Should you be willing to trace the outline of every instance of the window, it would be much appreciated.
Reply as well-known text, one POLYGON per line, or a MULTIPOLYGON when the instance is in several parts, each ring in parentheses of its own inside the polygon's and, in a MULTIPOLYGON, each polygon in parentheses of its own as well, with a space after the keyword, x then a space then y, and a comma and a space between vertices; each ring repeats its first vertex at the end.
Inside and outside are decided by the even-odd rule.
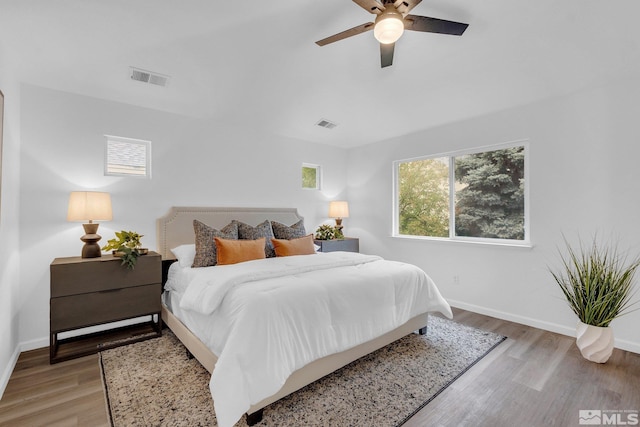
POLYGON ((321 190, 321 171, 319 165, 308 164, 304 163, 302 166, 302 189, 312 189, 321 190))
POLYGON ((395 216, 394 235, 442 238, 458 240, 490 241, 504 243, 525 244, 529 241, 527 210, 526 145, 520 144, 480 151, 474 151, 399 161, 394 162, 395 184, 395 216))
POLYGON ((114 176, 133 176, 147 178, 151 178, 151 142, 142 140, 105 135, 106 139, 105 154, 105 175, 114 176))

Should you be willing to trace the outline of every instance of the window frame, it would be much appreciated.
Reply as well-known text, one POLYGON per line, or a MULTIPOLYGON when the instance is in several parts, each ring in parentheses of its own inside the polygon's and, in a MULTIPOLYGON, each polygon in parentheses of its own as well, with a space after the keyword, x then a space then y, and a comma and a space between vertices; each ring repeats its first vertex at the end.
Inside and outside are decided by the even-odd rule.
POLYGON ((304 190, 322 190, 322 169, 321 165, 308 163, 302 163, 300 171, 301 171, 301 179, 302 177, 302 169, 307 168, 311 168, 316 170, 316 187, 305 187, 303 182, 301 182, 301 188, 304 190))
POLYGON ((131 138, 109 135, 104 135, 105 139, 104 148, 104 176, 129 177, 144 179, 152 179, 151 148, 152 141, 131 138), (109 144, 111 141, 136 145, 140 145, 145 147, 145 174, 121 173, 109 171, 109 144))
POLYGON ((398 160, 392 162, 393 173, 392 218, 392 227, 391 236, 395 238, 453 242, 458 242, 504 246, 512 246, 531 247, 530 222, 530 168, 529 163, 530 151, 529 140, 518 140, 510 142, 477 147, 398 160), (464 236, 456 236, 455 225, 455 158, 467 155, 500 150, 517 147, 524 147, 524 240, 464 236), (408 162, 439 158, 448 158, 449 179, 449 237, 405 235, 399 233, 399 177, 398 173, 400 164, 408 162))

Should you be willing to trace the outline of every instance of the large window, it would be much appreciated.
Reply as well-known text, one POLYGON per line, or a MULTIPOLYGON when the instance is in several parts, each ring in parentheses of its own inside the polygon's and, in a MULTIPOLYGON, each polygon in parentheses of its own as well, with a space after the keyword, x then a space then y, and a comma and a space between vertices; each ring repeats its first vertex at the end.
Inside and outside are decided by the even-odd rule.
POLYGON ((467 152, 453 153, 438 156, 398 161, 394 162, 395 182, 395 235, 440 238, 522 244, 529 242, 527 210, 526 145, 520 144, 467 152))

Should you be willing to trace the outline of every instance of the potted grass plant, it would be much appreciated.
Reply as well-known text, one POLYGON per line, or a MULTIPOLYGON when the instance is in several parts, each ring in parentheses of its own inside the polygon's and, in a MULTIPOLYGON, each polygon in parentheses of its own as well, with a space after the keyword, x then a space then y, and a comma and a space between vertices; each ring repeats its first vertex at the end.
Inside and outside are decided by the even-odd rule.
POLYGON ((629 259, 626 255, 620 253, 617 246, 601 246, 595 237, 589 248, 580 243, 579 249, 572 248, 565 239, 566 254, 560 254, 563 268, 557 271, 551 270, 552 275, 564 294, 570 307, 579 318, 576 343, 585 359, 599 363, 605 363, 612 353, 614 343, 613 332, 609 325, 615 318, 631 312, 630 308, 638 302, 631 301, 636 292, 633 288, 635 274, 640 264, 640 258, 629 259))

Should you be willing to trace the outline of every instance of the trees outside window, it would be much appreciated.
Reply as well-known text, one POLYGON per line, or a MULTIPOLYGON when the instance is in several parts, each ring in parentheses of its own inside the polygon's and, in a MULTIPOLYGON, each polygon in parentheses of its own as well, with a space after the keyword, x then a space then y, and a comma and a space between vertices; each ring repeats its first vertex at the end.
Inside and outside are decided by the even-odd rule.
POLYGON ((321 187, 321 178, 320 167, 319 165, 307 164, 306 163, 302 165, 301 173, 302 179, 302 189, 308 189, 319 190, 321 187))
POLYGON ((408 235, 442 237, 449 237, 449 216, 448 212, 449 200, 449 167, 447 158, 434 158, 400 163, 398 167, 398 180, 399 190, 398 194, 399 222, 399 234, 408 235))
POLYGON ((485 151, 438 157, 415 159, 395 162, 396 184, 396 234, 406 236, 417 236, 456 239, 496 239, 522 242, 528 240, 526 222, 526 210, 525 145, 520 145, 485 151))

